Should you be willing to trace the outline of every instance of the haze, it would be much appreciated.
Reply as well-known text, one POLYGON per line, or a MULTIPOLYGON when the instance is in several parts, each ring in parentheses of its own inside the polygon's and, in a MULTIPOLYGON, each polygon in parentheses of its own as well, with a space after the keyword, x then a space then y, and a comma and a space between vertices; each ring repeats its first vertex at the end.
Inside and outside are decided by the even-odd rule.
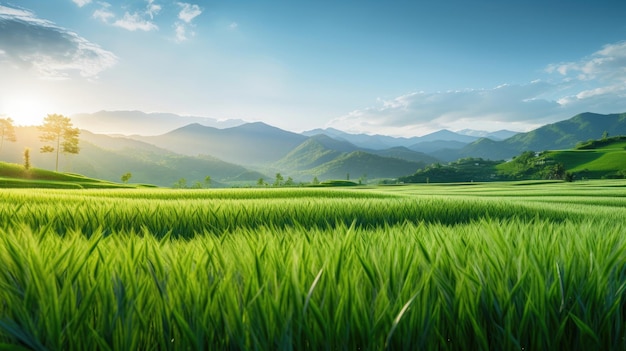
POLYGON ((390 2, 356 1, 293 2, 289 1, 227 2, 145 0, 141 1, 39 0, 0 1, 0 117, 12 117, 18 125, 39 124, 48 112, 69 115, 107 110, 134 110, 263 122, 291 131, 331 127, 351 132, 414 136, 442 129, 508 130, 523 131, 567 118, 581 112, 612 113, 626 111, 626 22, 622 19, 626 9, 624 1, 580 1, 558 2, 534 1, 398 1, 390 2))

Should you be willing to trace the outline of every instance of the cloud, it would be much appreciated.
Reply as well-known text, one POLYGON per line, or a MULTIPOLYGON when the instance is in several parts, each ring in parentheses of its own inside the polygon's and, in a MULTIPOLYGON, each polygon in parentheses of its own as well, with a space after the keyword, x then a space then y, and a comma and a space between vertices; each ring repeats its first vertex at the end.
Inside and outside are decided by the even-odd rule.
POLYGON ((529 130, 544 124, 566 119, 583 112, 614 113, 626 111, 626 41, 607 45, 589 56, 574 62, 565 62, 548 65, 545 70, 549 75, 549 80, 535 80, 528 84, 505 84, 491 89, 470 89, 458 91, 436 92, 417 92, 409 93, 393 98, 380 100, 373 106, 354 110, 329 122, 328 126, 354 132, 383 133, 398 135, 418 135, 444 128, 456 130, 466 128, 488 130, 494 130, 504 128, 516 130, 529 130))
POLYGON ((186 27, 184 24, 180 23, 176 23, 175 25, 176 41, 178 42, 182 42, 188 40, 186 31, 186 27))
POLYGON ((67 29, 60 27, 49 21, 38 18, 33 12, 22 9, 0 6, 0 27, 2 31, 0 38, 1 60, 23 69, 35 69, 42 76, 47 78, 60 79, 68 78, 71 71, 77 71, 82 77, 94 77, 104 70, 114 65, 118 59, 114 54, 108 51, 67 29))
POLYGON ((148 0, 148 4, 147 6, 146 13, 151 17, 149 18, 154 19, 154 16, 158 14, 160 12, 161 8, 161 6, 156 4, 154 4, 154 0, 148 0))
POLYGON ((72 0, 74 3, 80 7, 82 7, 86 5, 87 4, 91 3, 91 0, 72 0))
POLYGON ((130 31, 134 31, 138 30, 147 31, 157 30, 158 26, 152 22, 147 20, 143 19, 142 15, 137 13, 131 14, 126 12, 123 18, 115 21, 112 25, 126 29, 130 31))
POLYGON ((570 94, 562 97, 557 101, 565 106, 575 106, 586 107, 590 110, 594 108, 612 108, 616 111, 626 110, 626 63, 626 42, 620 42, 606 45, 600 50, 587 57, 575 62, 568 62, 550 65, 545 69, 549 73, 556 73, 562 77, 570 86, 569 90, 570 94))
POLYGON ((580 80, 624 81, 626 78, 626 42, 622 42, 606 45, 600 50, 588 57, 576 62, 568 62, 550 65, 545 69, 549 73, 557 72, 562 75, 580 80))
POLYGON ((488 127, 497 125, 500 129, 503 124, 518 125, 518 129, 538 125, 547 117, 559 112, 560 105, 541 96, 555 88, 549 84, 540 80, 524 85, 503 85, 490 89, 473 89, 430 93, 424 92, 409 93, 389 100, 379 100, 378 106, 355 110, 330 122, 329 126, 356 132, 384 132, 399 135, 418 135, 443 128, 454 129, 470 128, 475 129, 495 129, 488 127))
POLYGON ((115 18, 115 14, 107 9, 109 8, 107 7, 103 7, 103 8, 95 10, 93 14, 93 18, 97 19, 105 23, 110 23, 108 22, 114 18, 115 18))
POLYGON ((239 25, 238 24, 237 22, 234 22, 230 23, 228 27, 229 27, 229 29, 233 30, 237 29, 239 25))
POLYGON ((197 5, 194 4, 184 3, 179 2, 178 5, 182 8, 178 15, 178 18, 186 23, 191 23, 191 21, 202 13, 202 9, 197 5))
POLYGON ((189 29, 194 27, 192 23, 193 20, 202 13, 202 9, 198 5, 178 2, 177 5, 181 8, 179 14, 178 12, 178 17, 181 21, 176 22, 174 25, 176 34, 175 41, 180 43, 189 39, 189 35, 194 36, 196 33, 189 29))

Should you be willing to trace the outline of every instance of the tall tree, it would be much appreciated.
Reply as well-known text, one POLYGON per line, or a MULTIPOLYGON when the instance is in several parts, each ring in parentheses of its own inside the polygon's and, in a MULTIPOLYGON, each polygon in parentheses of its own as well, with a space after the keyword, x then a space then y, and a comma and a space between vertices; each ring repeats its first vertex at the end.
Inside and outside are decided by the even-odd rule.
POLYGON ((41 153, 56 152, 56 156, 55 171, 58 171, 59 152, 66 154, 78 154, 80 150, 78 145, 79 141, 78 137, 80 132, 78 128, 73 128, 70 118, 57 114, 49 114, 44 120, 44 124, 38 128, 44 134, 40 135, 40 141, 45 142, 52 143, 52 145, 47 145, 41 148, 41 153))
POLYGON ((16 142, 16 137, 13 122, 14 121, 10 118, 0 118, 0 151, 2 150, 3 144, 5 140, 12 142, 16 142))

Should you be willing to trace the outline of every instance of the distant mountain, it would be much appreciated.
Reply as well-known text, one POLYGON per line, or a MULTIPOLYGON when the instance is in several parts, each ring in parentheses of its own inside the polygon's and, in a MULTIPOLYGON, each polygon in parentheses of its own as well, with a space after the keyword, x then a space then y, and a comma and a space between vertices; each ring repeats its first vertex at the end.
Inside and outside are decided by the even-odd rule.
POLYGON ((456 132, 459 134, 481 138, 488 138, 492 140, 497 141, 503 140, 511 137, 519 133, 514 131, 506 130, 501 130, 493 132, 483 131, 468 129, 464 129, 456 132))
MULTIPOLYGON (((80 153, 76 155, 60 155, 59 171, 77 173, 91 177, 119 182, 121 175, 130 171, 132 175, 130 182, 153 184, 163 186, 171 186, 181 178, 185 178, 190 186, 197 182, 203 182, 206 176, 210 176, 212 180, 212 186, 219 186, 220 182, 239 177, 249 171, 246 168, 219 160, 215 158, 183 156, 140 141, 125 138, 94 134, 82 129, 79 143, 80 153)), ((16 127, 17 143, 5 143, 0 154, 0 160, 14 163, 23 164, 23 150, 27 147, 31 149, 31 162, 34 167, 49 169, 54 169, 54 154, 41 154, 39 150, 43 144, 38 140, 39 131, 34 127, 16 127)))
POLYGON ((510 158, 525 151, 541 151, 573 148, 579 142, 600 138, 605 131, 612 136, 626 135, 626 113, 618 114, 607 114, 583 113, 566 120, 546 125, 526 133, 520 133, 502 141, 494 142, 486 142, 481 139, 457 151, 456 158, 469 156, 486 158, 494 160, 510 158))
POLYGON ((277 162, 273 164, 273 168, 285 171, 295 171, 297 172, 313 168, 325 163, 331 161, 345 153, 358 150, 358 147, 348 142, 336 140, 324 134, 319 134, 311 137, 299 145, 277 162))
POLYGON ((331 128, 325 129, 315 129, 301 133, 308 136, 323 134, 335 139, 349 142, 361 148, 373 150, 381 150, 401 146, 422 152, 427 149, 431 151, 435 151, 444 148, 459 148, 478 139, 478 137, 464 135, 447 130, 442 130, 419 137, 403 138, 405 137, 394 137, 382 135, 354 134, 347 133, 331 128), (430 144, 430 147, 418 148, 413 147, 422 143, 431 143, 436 141, 437 143, 430 144), (446 144, 447 142, 452 142, 452 146, 446 144))
POLYGON ((469 143, 458 141, 454 141, 436 140, 434 141, 426 141, 417 143, 409 146, 408 148, 411 150, 428 154, 436 158, 443 159, 437 155, 441 152, 445 152, 448 150, 454 150, 461 149, 469 143))
POLYGON ((370 178, 392 178, 400 176, 404 170, 414 171, 437 160, 427 155, 413 151, 403 147, 399 147, 382 150, 369 150, 360 148, 348 142, 334 139, 324 134, 319 134, 311 137, 295 148, 283 158, 272 165, 273 168, 282 170, 299 179, 308 179, 316 176, 319 180, 336 179, 345 179, 347 174, 354 174, 357 178, 366 175, 370 178))
POLYGON ((94 113, 84 113, 71 116, 72 121, 75 127, 88 130, 94 133, 109 134, 117 134, 158 135, 163 134, 186 125, 196 123, 201 125, 219 128, 227 128, 237 126, 246 123, 244 120, 218 120, 213 118, 189 116, 184 116, 168 113, 147 113, 139 111, 101 111, 94 113))
POLYGON ((396 178, 402 175, 414 173, 417 169, 424 167, 424 164, 393 158, 375 155, 362 151, 354 151, 354 152, 343 154, 331 161, 318 166, 306 172, 313 176, 317 176, 319 180, 328 179, 358 179, 362 177, 367 179, 384 178, 396 178))
POLYGON ((370 150, 369 152, 376 155, 393 158, 406 160, 407 161, 422 163, 427 165, 433 163, 439 162, 440 160, 436 158, 421 152, 415 151, 405 147, 400 146, 382 150, 370 150))
POLYGON ((194 124, 188 125, 159 136, 130 136, 134 139, 146 142, 177 153, 190 156, 205 155, 210 155, 226 161, 251 167, 261 167, 278 160, 286 155, 294 148, 306 140, 306 136, 290 132, 259 122, 245 124, 231 128, 221 129, 194 124))
POLYGON ((318 129, 302 132, 302 134, 308 136, 321 135, 325 135, 337 140, 345 141, 353 144, 359 147, 364 148, 378 150, 399 146, 406 146, 411 144, 415 138, 410 138, 394 137, 382 135, 354 134, 347 133, 333 128, 327 128, 325 129, 318 129))

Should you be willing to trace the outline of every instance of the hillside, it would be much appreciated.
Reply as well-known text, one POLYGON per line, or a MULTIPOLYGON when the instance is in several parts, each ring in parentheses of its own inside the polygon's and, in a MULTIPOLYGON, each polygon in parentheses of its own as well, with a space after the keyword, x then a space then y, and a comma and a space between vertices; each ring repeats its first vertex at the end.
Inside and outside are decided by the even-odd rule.
POLYGON ((408 176, 400 177, 398 180, 405 183, 439 183, 462 182, 482 182, 498 180, 497 175, 496 166, 503 161, 493 161, 476 158, 464 158, 444 165, 440 164, 435 164, 420 170, 408 176))
POLYGON ((583 113, 575 116, 570 119, 547 125, 526 133, 520 133, 502 141, 486 143, 480 140, 470 144, 446 158, 457 158, 469 156, 474 157, 484 157, 490 159, 510 158, 525 151, 541 151, 574 148, 578 142, 600 138, 605 131, 612 135, 626 135, 626 113, 605 115, 592 113, 583 113))
POLYGON ((626 137, 615 137, 582 143, 574 149, 546 151, 538 153, 525 152, 511 160, 498 166, 498 172, 502 179, 544 179, 563 178, 567 174, 574 180, 608 178, 624 178, 626 174, 626 137))
POLYGON ((413 172, 417 169, 424 167, 423 163, 412 162, 400 159, 379 156, 362 151, 356 151, 349 153, 343 154, 336 158, 317 167, 307 170, 307 173, 322 179, 354 179, 365 178, 369 179, 384 178, 396 178, 400 175, 413 172))
MULTIPOLYGON (((383 150, 398 147, 406 147, 415 151, 424 152, 428 152, 448 148, 461 148, 465 145, 478 139, 480 137, 453 132, 445 129, 418 137, 394 137, 383 135, 353 134, 348 133, 333 128, 315 129, 301 133, 306 136, 325 135, 334 139, 348 142, 360 148, 370 150, 383 150)), ((488 132, 485 136, 492 136, 488 132)), ((469 132, 469 129, 464 132, 469 132)))
POLYGON ((398 147, 382 150, 365 150, 345 141, 337 140, 323 134, 319 134, 311 137, 293 150, 283 158, 271 166, 300 179, 310 179, 317 176, 319 180, 334 179, 345 179, 348 173, 353 174, 359 177, 366 174, 371 178, 379 178, 388 177, 395 178, 403 173, 394 173, 394 170, 415 169, 420 168, 437 160, 427 155, 413 151, 403 147, 398 147))
POLYGON ((622 178, 626 177, 626 137, 614 137, 603 141, 596 147, 583 145, 572 150, 549 151, 540 155, 547 160, 551 160, 555 163, 561 163, 566 170, 576 175, 577 179, 590 178, 622 178))
POLYGON ((147 113, 139 111, 101 111, 93 113, 86 113, 76 114, 71 116, 74 125, 79 128, 102 134, 116 134, 159 135, 189 124, 196 123, 206 126, 220 128, 225 128, 237 126, 245 123, 245 121, 239 120, 227 120, 221 121, 213 118, 189 116, 184 116, 168 113, 147 113))
MULTIPOLYGON (((92 188, 136 188, 138 185, 130 185, 96 179, 83 176, 78 174, 60 173, 50 171, 36 168, 31 168, 27 170, 21 165, 12 163, 0 162, 0 188, 58 188, 69 189, 92 188)), ((148 185, 140 185, 138 186, 144 187, 148 185)))
POLYGON ((249 123, 232 128, 220 129, 193 124, 177 129, 163 135, 147 137, 139 136, 133 136, 131 138, 149 143, 176 153, 189 156, 206 155, 211 155, 225 161, 250 167, 261 167, 278 160, 307 139, 306 136, 282 130, 263 123, 249 123))
MULTIPOLYGON (((180 155, 144 142, 126 138, 94 134, 87 131, 81 131, 79 147, 82 149, 78 155, 60 156, 60 170, 70 172, 83 174, 87 176, 116 182, 120 180, 121 175, 129 171, 133 175, 129 182, 136 183, 146 183, 170 187, 183 177, 191 186, 197 182, 204 182, 206 175, 212 178, 212 186, 217 186, 231 178, 236 178, 249 171, 241 166, 225 162, 210 156, 195 157, 180 155)), ((38 130, 33 127, 16 127, 17 143, 5 143, 0 159, 4 161, 22 164, 23 150, 27 147, 31 149, 31 162, 34 167, 49 169, 54 169, 54 157, 50 154, 41 154, 38 150, 43 145, 38 139, 38 130)), ((255 179, 251 179, 250 184, 254 183, 255 179)))

